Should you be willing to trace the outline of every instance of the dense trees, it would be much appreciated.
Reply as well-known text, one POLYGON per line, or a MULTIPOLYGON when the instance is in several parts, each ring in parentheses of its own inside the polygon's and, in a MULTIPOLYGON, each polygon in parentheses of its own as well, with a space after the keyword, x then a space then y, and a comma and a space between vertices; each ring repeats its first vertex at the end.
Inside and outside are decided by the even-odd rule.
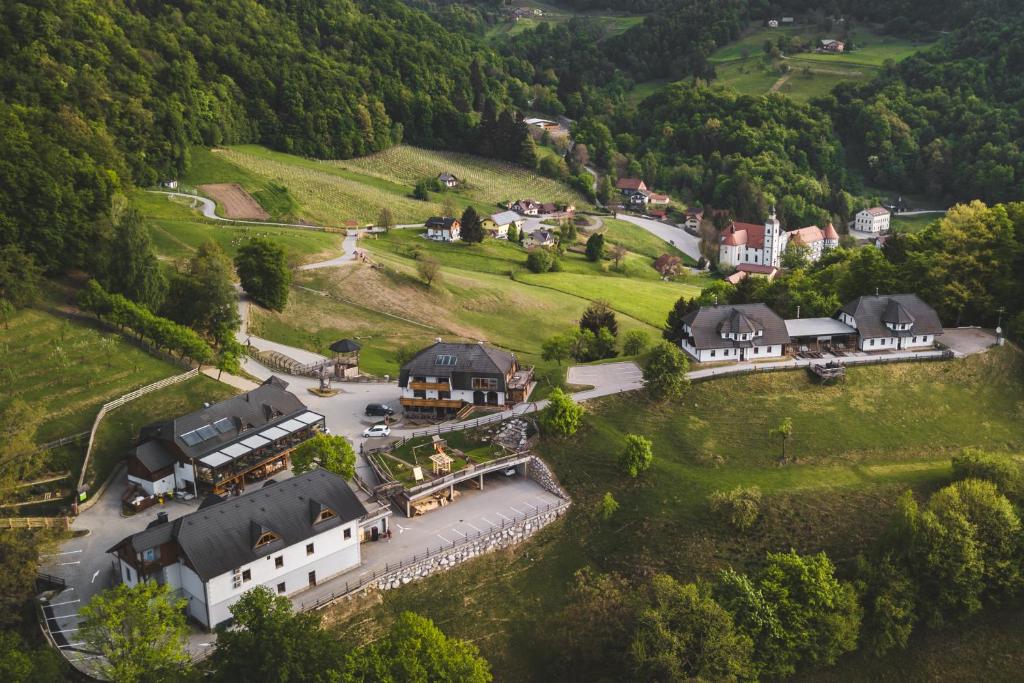
POLYGON ((113 234, 106 247, 100 254, 101 263, 94 268, 99 280, 108 291, 122 295, 154 311, 158 311, 164 300, 167 290, 167 280, 153 252, 152 241, 138 209, 130 208, 121 215, 114 229, 113 234))
POLYGON ((256 238, 239 248, 234 260, 234 264, 243 289, 257 304, 273 310, 282 311, 287 303, 288 291, 292 277, 291 271, 288 266, 284 250, 269 240, 262 238, 256 238))
POLYGON ((237 297, 233 282, 233 264, 217 243, 211 240, 202 244, 193 256, 188 260, 185 270, 172 276, 166 304, 161 310, 162 314, 174 321, 192 328, 209 338, 215 340, 225 339, 233 335, 241 322, 237 307, 237 297))
POLYGON ((15 244, 0 246, 0 300, 8 303, 14 308, 19 308, 33 302, 38 294, 40 279, 42 273, 33 256, 27 253, 19 246, 15 244))

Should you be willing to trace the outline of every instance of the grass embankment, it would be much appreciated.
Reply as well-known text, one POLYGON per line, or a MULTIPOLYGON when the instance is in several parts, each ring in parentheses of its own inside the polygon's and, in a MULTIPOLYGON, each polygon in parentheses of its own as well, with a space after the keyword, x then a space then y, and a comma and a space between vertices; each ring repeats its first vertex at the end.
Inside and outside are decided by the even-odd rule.
POLYGON ((341 253, 343 235, 295 228, 228 223, 206 219, 189 205, 190 200, 143 192, 134 192, 131 197, 132 204, 142 212, 158 255, 170 259, 188 258, 205 241, 212 240, 218 243, 228 255, 233 257, 237 250, 255 237, 266 238, 280 245, 286 252, 292 266, 333 258, 341 253))
MULTIPOLYGON (((541 344, 546 338, 571 328, 591 301, 604 298, 619 314, 620 332, 635 328, 645 329, 654 338, 677 298, 695 296, 705 280, 698 278, 681 282, 660 282, 646 255, 629 255, 625 273, 617 273, 605 264, 590 263, 581 254, 569 253, 562 259, 564 272, 535 274, 524 269, 525 251, 515 244, 489 239, 478 245, 436 243, 421 238, 415 230, 397 230, 378 238, 360 241, 383 270, 359 264, 298 275, 297 284, 331 294, 330 298, 298 290, 283 314, 256 314, 253 333, 284 343, 321 351, 335 339, 355 336, 364 344, 360 362, 368 373, 394 375, 397 370, 393 352, 406 345, 425 346, 436 337, 486 341, 516 352, 524 363, 536 365, 542 378, 541 391, 561 383, 564 369, 541 359, 541 344), (416 256, 434 258, 441 266, 441 279, 429 288, 416 277, 416 256)), ((618 232, 643 242, 642 229, 627 225, 618 232)))
MULTIPOLYGON (((1018 453, 1024 448, 1024 360, 1020 351, 1006 346, 981 356, 948 362, 850 368, 844 386, 821 387, 800 372, 726 379, 695 385, 682 401, 670 406, 650 406, 639 396, 613 397, 589 406, 582 430, 570 440, 545 440, 539 448, 575 501, 569 516, 517 550, 485 557, 444 574, 385 594, 370 612, 383 626, 402 610, 413 609, 432 618, 449 634, 474 640, 503 680, 546 680, 546 663, 551 655, 543 636, 565 601, 565 593, 574 571, 587 564, 637 577, 664 570, 681 579, 708 576, 729 564, 741 569, 760 563, 768 550, 827 551, 844 572, 857 553, 869 547, 887 525, 897 495, 908 488, 926 492, 949 480, 949 456, 965 445, 1018 453), (712 491, 756 484, 764 493, 761 518, 749 532, 737 533, 710 514, 706 501, 712 491), (654 442, 655 461, 651 469, 635 482, 621 475, 615 463, 626 433, 645 434, 654 442), (796 462, 779 467, 780 442, 767 432, 783 416, 792 416, 795 430, 789 450, 796 462), (596 506, 606 490, 622 505, 609 523, 596 519, 596 506)), ((898 656, 908 672, 936 671, 924 653, 898 656)))
POLYGON ((103 420, 98 431, 90 464, 90 477, 92 481, 102 482, 123 458, 131 447, 141 427, 165 419, 171 419, 202 408, 205 402, 215 403, 238 393, 236 389, 203 375, 199 375, 184 382, 173 385, 139 398, 112 411, 103 420))

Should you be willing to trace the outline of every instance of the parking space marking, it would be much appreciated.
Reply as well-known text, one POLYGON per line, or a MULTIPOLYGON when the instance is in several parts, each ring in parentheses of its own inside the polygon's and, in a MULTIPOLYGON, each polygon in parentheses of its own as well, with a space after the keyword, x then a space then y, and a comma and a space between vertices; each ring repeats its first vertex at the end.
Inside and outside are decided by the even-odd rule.
POLYGON ((508 507, 520 515, 524 514, 522 511, 510 505, 508 507))
POLYGON ((452 543, 452 541, 443 536, 439 533, 437 534, 436 534, 443 542, 448 543, 452 543))
POLYGON ((471 527, 478 532, 482 531, 480 528, 469 522, 466 522, 467 525, 471 527))
POLYGON ((485 517, 480 518, 488 524, 488 525, 493 527, 496 524, 493 522, 485 517))
POLYGON ((506 516, 500 512, 495 513, 505 521, 512 521, 512 519, 506 516))
POLYGON ((523 501, 524 504, 529 506, 535 510, 533 511, 537 511, 539 508, 536 506, 526 501, 523 501))

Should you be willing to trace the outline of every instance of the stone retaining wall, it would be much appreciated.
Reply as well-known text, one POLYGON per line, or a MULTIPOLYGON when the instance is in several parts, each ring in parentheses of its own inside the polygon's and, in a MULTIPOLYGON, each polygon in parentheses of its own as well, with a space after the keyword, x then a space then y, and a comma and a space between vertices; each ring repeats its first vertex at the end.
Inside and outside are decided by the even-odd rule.
POLYGON ((527 462, 527 472, 528 476, 544 489, 564 500, 569 500, 569 496, 560 486, 554 475, 543 460, 538 457, 534 456, 527 462))

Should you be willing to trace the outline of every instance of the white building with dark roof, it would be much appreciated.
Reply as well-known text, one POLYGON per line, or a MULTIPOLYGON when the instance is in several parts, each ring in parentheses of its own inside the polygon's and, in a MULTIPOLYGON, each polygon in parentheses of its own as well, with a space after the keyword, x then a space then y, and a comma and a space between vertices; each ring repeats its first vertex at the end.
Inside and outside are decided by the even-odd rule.
POLYGON ((177 490, 192 495, 241 489, 274 473, 288 468, 291 451, 298 445, 325 429, 325 417, 309 410, 296 396, 287 390, 287 383, 272 376, 256 389, 173 419, 147 425, 141 429, 138 443, 129 454, 127 462, 127 479, 148 496, 170 494, 177 490))
POLYGON ((514 354, 480 343, 455 343, 438 341, 421 351, 401 367, 398 384, 402 391, 400 402, 407 412, 427 412, 439 417, 453 414, 467 405, 510 407, 526 400, 534 387, 532 367, 522 368, 514 354))
POLYGON ((933 346, 937 336, 942 334, 943 328, 937 313, 915 294, 897 294, 895 295, 867 296, 859 297, 842 307, 835 317, 856 330, 858 339, 857 346, 861 351, 903 350, 933 346))
POLYGON ((229 609, 247 590, 262 584, 278 594, 290 596, 361 565, 359 526, 367 511, 346 482, 335 474, 322 470, 316 470, 240 496, 230 497, 173 520, 162 515, 145 529, 126 538, 107 551, 114 555, 120 581, 131 586, 147 579, 170 585, 188 601, 187 613, 210 630, 232 619, 229 609))
POLYGON ((725 305, 703 307, 684 316, 681 348, 699 362, 736 361, 754 360, 781 357, 790 341, 785 322, 764 303, 725 305))

